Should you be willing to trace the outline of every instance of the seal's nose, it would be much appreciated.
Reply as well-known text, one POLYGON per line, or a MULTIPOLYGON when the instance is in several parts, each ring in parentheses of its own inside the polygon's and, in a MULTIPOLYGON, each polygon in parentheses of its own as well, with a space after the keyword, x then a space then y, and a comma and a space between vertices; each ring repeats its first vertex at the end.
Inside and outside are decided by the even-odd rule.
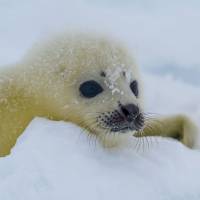
POLYGON ((126 105, 121 105, 120 108, 122 113, 128 122, 130 122, 134 121, 136 117, 140 114, 139 107, 133 104, 128 104, 126 105))

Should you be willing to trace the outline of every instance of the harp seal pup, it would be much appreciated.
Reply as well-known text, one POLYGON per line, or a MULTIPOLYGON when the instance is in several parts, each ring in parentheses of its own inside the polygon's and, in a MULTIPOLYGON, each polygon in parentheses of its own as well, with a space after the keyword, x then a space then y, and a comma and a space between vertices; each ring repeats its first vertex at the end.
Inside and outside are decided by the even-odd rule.
POLYGON ((123 45, 111 39, 93 34, 79 33, 77 34, 65 34, 61 35, 35 46, 21 61, 10 66, 1 71, 0 78, 0 156, 4 156, 8 154, 19 136, 35 116, 44 117, 53 120, 62 120, 72 122, 87 130, 99 138, 102 142, 106 135, 117 135, 122 138, 127 132, 140 137, 141 130, 144 136, 153 135, 167 136, 175 138, 181 141, 189 147, 193 147, 196 136, 196 126, 186 117, 180 115, 162 119, 158 119, 162 123, 155 123, 155 120, 146 120, 144 114, 142 88, 138 69, 132 56, 123 45))

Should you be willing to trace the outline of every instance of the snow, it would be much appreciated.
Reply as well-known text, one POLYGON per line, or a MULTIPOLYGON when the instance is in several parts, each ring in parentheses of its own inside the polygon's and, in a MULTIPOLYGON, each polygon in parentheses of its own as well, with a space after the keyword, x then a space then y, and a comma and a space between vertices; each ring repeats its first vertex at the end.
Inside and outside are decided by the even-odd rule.
MULTIPOLYGON (((146 110, 151 113, 168 114, 183 113, 188 114, 198 125, 200 118, 200 84, 199 80, 200 68, 200 61, 199 57, 200 47, 199 37, 200 33, 199 23, 200 17, 200 2, 194 0, 188 1, 171 0, 165 1, 152 0, 150 4, 147 0, 140 1, 120 0, 116 1, 84 0, 71 1, 61 0, 28 0, 13 1, 9 0, 0 0, 0 62, 2 66, 20 60, 33 43, 40 38, 45 38, 53 32, 75 29, 90 30, 107 33, 116 37, 128 44, 136 58, 141 70, 144 82, 146 106, 146 110)), ((40 199, 44 200, 63 199, 109 199, 166 200, 171 199, 180 200, 200 200, 200 152, 196 150, 191 150, 172 140, 155 138, 144 145, 141 140, 140 146, 131 138, 128 144, 118 149, 109 150, 102 148, 94 138, 90 138, 79 128, 69 123, 48 121, 37 117, 29 126, 19 139, 10 156, 0 159, 0 199, 7 200, 40 199)))
POLYGON ((13 150, 11 155, 0 160, 0 193, 1 199, 7 200, 14 199, 26 200, 39 199, 45 200, 64 199, 114 199, 118 200, 125 199, 171 199, 186 199, 199 199, 200 195, 199 152, 188 149, 182 145, 174 141, 163 140, 156 143, 153 142, 149 150, 137 151, 132 139, 132 147, 129 143, 129 148, 123 147, 116 149, 104 149, 97 142, 93 143, 81 129, 72 124, 63 122, 52 122, 44 119, 36 118, 29 126, 13 150))

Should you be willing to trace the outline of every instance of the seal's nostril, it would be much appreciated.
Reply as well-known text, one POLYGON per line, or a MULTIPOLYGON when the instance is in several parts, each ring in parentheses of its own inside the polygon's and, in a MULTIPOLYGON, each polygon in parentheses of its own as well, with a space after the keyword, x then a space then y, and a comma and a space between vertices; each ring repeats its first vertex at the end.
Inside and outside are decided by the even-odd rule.
POLYGON ((128 105, 130 110, 133 115, 138 115, 139 113, 139 107, 133 104, 130 104, 128 105))
POLYGON ((130 114, 129 110, 125 107, 122 106, 121 109, 122 113, 126 116, 130 115, 130 114))
POLYGON ((133 121, 135 118, 136 117, 139 115, 139 107, 133 104, 128 104, 126 105, 121 105, 121 107, 120 107, 123 114, 126 118, 128 121, 133 121))

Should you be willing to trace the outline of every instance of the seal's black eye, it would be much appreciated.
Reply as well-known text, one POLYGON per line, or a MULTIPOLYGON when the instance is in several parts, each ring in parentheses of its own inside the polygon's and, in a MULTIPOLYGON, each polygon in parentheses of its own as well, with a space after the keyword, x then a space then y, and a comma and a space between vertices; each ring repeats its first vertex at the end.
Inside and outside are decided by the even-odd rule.
POLYGON ((139 93, 138 87, 138 83, 135 79, 135 81, 132 81, 130 85, 130 87, 135 96, 138 97, 139 93))
POLYGON ((97 95, 103 91, 103 89, 100 84, 93 80, 88 80, 90 81, 87 81, 81 84, 79 89, 81 93, 84 97, 91 98, 95 97, 97 95))

